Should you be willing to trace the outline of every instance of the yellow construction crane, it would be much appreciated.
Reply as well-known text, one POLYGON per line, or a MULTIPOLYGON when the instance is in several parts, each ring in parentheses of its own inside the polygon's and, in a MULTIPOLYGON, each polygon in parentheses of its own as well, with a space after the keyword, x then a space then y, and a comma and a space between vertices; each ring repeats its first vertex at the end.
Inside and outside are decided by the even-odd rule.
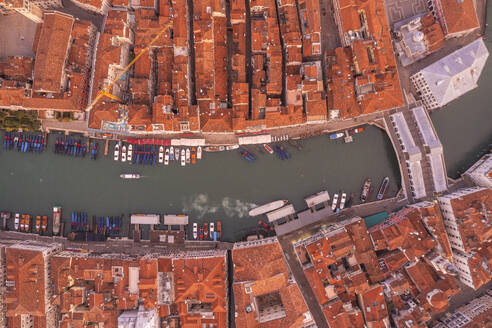
POLYGON ((89 112, 98 101, 104 96, 106 96, 121 103, 124 102, 120 98, 114 95, 110 92, 115 83, 134 65, 137 60, 139 60, 142 55, 149 51, 150 48, 169 27, 172 23, 172 21, 168 21, 155 37, 151 41, 128 65, 108 84, 108 86, 102 88, 98 93, 94 100, 89 105, 85 110, 89 112))

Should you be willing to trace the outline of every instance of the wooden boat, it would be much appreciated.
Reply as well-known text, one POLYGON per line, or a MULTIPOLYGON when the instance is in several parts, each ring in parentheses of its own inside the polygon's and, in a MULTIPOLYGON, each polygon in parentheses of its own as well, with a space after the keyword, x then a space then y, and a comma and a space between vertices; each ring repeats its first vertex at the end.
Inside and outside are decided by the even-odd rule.
POLYGON ((36 216, 35 221, 35 229, 36 233, 40 233, 41 229, 41 218, 40 216, 36 216))
POLYGON ((204 238, 207 239, 208 239, 208 235, 209 231, 208 226, 208 222, 205 222, 203 228, 204 226, 204 238))
POLYGON ((24 228, 25 230, 23 231, 28 232, 29 232, 31 227, 31 217, 30 215, 26 215, 25 218, 25 222, 24 220, 25 225, 24 228))
POLYGON ((365 203, 367 200, 369 195, 371 184, 371 179, 366 179, 362 188, 361 197, 361 203, 365 203))
POLYGON ((385 177, 382 182, 379 189, 377 197, 378 200, 382 200, 383 199, 389 185, 389 177, 385 177))
POLYGON ((42 216, 41 231, 44 232, 47 230, 47 226, 48 224, 47 220, 47 216, 42 216))
POLYGON ((21 215, 20 222, 20 226, 19 231, 24 231, 25 227, 25 215, 23 215, 25 214, 21 215))
POLYGON ((274 150, 267 144, 263 144, 264 149, 269 153, 272 154, 274 154, 274 150))
POLYGON ((217 225, 216 229, 218 236, 219 241, 222 235, 221 221, 217 221, 217 225))
POLYGON ((197 148, 193 147, 191 149, 191 162, 192 164, 196 164, 196 149, 197 148))

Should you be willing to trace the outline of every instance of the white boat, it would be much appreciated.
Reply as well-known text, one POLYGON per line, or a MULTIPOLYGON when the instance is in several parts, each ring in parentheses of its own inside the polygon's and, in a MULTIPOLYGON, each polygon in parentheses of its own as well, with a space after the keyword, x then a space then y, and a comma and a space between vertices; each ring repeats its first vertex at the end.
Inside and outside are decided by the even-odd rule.
POLYGON ((337 194, 334 194, 332 205, 331 209, 333 210, 331 211, 335 211, 338 203, 339 195, 340 194, 335 193, 337 194))
POLYGON ((347 194, 345 192, 343 193, 342 194, 340 202, 340 210, 343 210, 345 206, 345 203, 347 198, 347 194))
POLYGON ((214 222, 210 222, 209 229, 209 235, 212 240, 213 238, 213 237, 215 229, 214 222))
POLYGON ((185 166, 186 164, 186 157, 185 153, 186 153, 184 148, 182 149, 181 150, 180 156, 181 158, 181 166, 185 166))
POLYGON ((19 212, 18 214, 17 212, 15 215, 14 226, 14 228, 16 231, 19 230, 20 216, 19 212))
POLYGON ((227 150, 234 150, 239 148, 239 146, 237 143, 236 145, 233 145, 225 146, 226 151, 227 150))
POLYGON ((174 148, 175 147, 171 146, 169 151, 170 155, 170 161, 173 161, 174 159, 174 154, 175 156, 174 152, 174 148))
POLYGON ((191 160, 191 152, 189 148, 186 148, 185 155, 185 159, 187 164, 189 164, 191 160))
POLYGON ((344 136, 344 133, 340 132, 338 133, 334 133, 330 135, 330 139, 332 139, 332 140, 340 138, 344 136))
POLYGON ((126 162, 127 156, 127 150, 126 145, 123 145, 122 149, 121 160, 122 162, 126 162))
POLYGON ((141 178, 140 174, 135 174, 128 173, 124 174, 120 174, 120 178, 125 179, 139 179, 141 178))
POLYGON ((180 151, 179 147, 176 147, 175 150, 175 160, 178 161, 179 161, 180 155, 180 151))
POLYGON ((127 161, 131 162, 132 160, 132 156, 133 148, 132 144, 129 144, 127 154, 127 161))
POLYGON ((283 206, 289 201, 285 200, 277 200, 254 208, 249 211, 249 216, 256 216, 267 213, 282 207, 283 206))
POLYGON ((161 165, 163 163, 164 159, 164 150, 163 146, 160 146, 159 149, 159 154, 158 161, 161 165))
POLYGON ((117 161, 119 160, 120 150, 120 145, 118 142, 115 146, 114 151, 114 160, 117 161))
POLYGON ((170 164, 169 163, 170 152, 169 148, 166 148, 165 152, 164 163, 166 165, 170 164))
POLYGON ((204 148, 204 151, 209 152, 217 152, 226 150, 225 146, 209 146, 204 148))
POLYGON ((197 239, 198 235, 198 227, 197 223, 193 223, 193 239, 197 239))
POLYGON ((197 159, 200 160, 201 160, 202 156, 202 148, 203 147, 199 146, 197 148, 197 159))

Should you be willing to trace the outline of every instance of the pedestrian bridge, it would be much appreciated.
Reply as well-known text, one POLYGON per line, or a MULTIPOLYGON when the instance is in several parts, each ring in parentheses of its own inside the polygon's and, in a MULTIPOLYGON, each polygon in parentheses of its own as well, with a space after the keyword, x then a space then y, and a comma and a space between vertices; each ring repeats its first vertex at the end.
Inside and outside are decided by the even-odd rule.
POLYGON ((400 110, 384 116, 384 122, 386 130, 392 142, 394 148, 397 155, 402 177, 402 186, 406 196, 411 201, 423 199, 445 191, 447 190, 447 176, 443 153, 443 147, 438 137, 428 113, 422 106, 418 105, 400 110))

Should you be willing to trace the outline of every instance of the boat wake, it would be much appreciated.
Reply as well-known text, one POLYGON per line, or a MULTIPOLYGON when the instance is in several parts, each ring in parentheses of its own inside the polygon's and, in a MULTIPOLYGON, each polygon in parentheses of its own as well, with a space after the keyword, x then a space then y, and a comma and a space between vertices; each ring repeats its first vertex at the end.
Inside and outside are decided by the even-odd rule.
POLYGON ((195 213, 201 216, 209 214, 219 214, 224 213, 227 217, 246 218, 250 209, 256 207, 257 205, 228 197, 223 198, 219 203, 211 201, 207 194, 199 194, 183 200, 183 213, 195 213))

